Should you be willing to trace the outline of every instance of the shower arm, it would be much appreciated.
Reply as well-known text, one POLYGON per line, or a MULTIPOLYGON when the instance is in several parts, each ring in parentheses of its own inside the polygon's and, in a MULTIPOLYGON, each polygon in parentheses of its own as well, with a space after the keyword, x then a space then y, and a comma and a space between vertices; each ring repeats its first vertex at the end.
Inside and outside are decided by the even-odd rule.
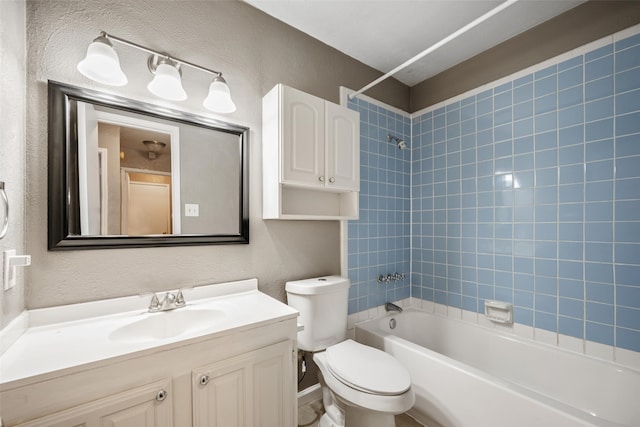
POLYGON ((371 88, 421 59, 437 49, 480 24, 518 1, 519 0, 508 0, 463 27, 423 51, 395 68, 357 91, 348 95, 348 99, 353 99, 371 88))

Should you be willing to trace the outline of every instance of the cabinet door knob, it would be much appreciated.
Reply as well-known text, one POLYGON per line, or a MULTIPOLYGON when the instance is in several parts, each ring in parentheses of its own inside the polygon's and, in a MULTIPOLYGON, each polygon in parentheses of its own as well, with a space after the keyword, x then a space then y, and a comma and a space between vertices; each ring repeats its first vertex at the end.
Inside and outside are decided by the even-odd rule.
POLYGON ((164 401, 166 398, 168 394, 166 390, 163 389, 157 392, 155 399, 158 401, 164 401))
POLYGON ((200 375, 199 381, 200 385, 204 386, 207 385, 210 379, 211 378, 207 375, 202 375, 201 377, 200 375))
POLYGON ((319 176, 319 178, 318 178, 320 182, 324 182, 325 181, 325 177, 323 176, 319 176))
POLYGON ((334 183, 335 182, 335 178, 334 177, 330 177, 329 180, 330 183, 334 183))

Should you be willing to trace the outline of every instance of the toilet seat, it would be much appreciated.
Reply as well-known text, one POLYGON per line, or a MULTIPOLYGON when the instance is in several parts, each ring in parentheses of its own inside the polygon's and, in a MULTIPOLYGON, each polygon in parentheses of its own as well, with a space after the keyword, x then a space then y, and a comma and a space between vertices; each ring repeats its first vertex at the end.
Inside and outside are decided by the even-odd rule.
MULTIPOLYGON (((329 367, 327 360, 327 351, 314 353, 313 359, 316 363, 321 373, 327 387, 335 394, 338 399, 351 406, 355 406, 379 412, 384 412, 392 414, 398 414, 408 411, 413 405, 415 401, 415 395, 410 386, 407 390, 400 394, 386 395, 364 391, 349 384, 335 375, 329 367)), ((399 362, 394 359, 393 365, 399 362)), ((357 359, 350 357, 357 362, 357 359)), ((382 350, 373 349, 377 351, 382 350)))
POLYGON ((361 344, 349 339, 329 347, 325 351, 328 370, 338 379, 346 385, 360 391, 367 393, 388 396, 400 395, 410 389, 411 383, 409 372, 399 361, 392 356, 378 349, 361 344))

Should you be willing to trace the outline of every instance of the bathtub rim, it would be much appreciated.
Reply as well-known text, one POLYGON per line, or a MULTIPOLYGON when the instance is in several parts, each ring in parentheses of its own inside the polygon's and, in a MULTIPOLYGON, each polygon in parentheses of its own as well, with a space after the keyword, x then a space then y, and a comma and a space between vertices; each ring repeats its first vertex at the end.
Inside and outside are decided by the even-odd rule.
MULTIPOLYGON (((452 322, 467 327, 476 327, 488 332, 498 335, 508 340, 535 346, 547 350, 558 351, 569 355, 583 357, 617 370, 624 372, 629 371, 634 374, 640 375, 640 367, 631 366, 614 361, 604 359, 591 355, 533 339, 528 338, 496 328, 489 327, 483 324, 455 318, 435 312, 427 311, 417 307, 406 307, 401 313, 395 312, 386 313, 366 320, 359 321, 354 324, 354 336, 358 328, 365 329, 371 329, 365 324, 372 323, 396 316, 400 316, 405 313, 419 313, 436 317, 436 318, 452 322)), ((388 335, 393 335, 386 332, 387 331, 379 330, 388 335)))

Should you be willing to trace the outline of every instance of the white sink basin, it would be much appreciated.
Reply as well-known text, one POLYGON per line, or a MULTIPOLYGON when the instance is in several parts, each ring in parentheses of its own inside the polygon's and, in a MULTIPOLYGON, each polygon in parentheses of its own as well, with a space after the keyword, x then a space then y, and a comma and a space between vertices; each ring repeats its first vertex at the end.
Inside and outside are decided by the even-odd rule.
POLYGON ((110 333, 109 338, 114 341, 125 342, 137 342, 171 338, 204 330, 221 321, 225 316, 225 311, 210 308, 194 309, 186 307, 173 310, 154 313, 145 313, 142 318, 122 326, 110 333))

